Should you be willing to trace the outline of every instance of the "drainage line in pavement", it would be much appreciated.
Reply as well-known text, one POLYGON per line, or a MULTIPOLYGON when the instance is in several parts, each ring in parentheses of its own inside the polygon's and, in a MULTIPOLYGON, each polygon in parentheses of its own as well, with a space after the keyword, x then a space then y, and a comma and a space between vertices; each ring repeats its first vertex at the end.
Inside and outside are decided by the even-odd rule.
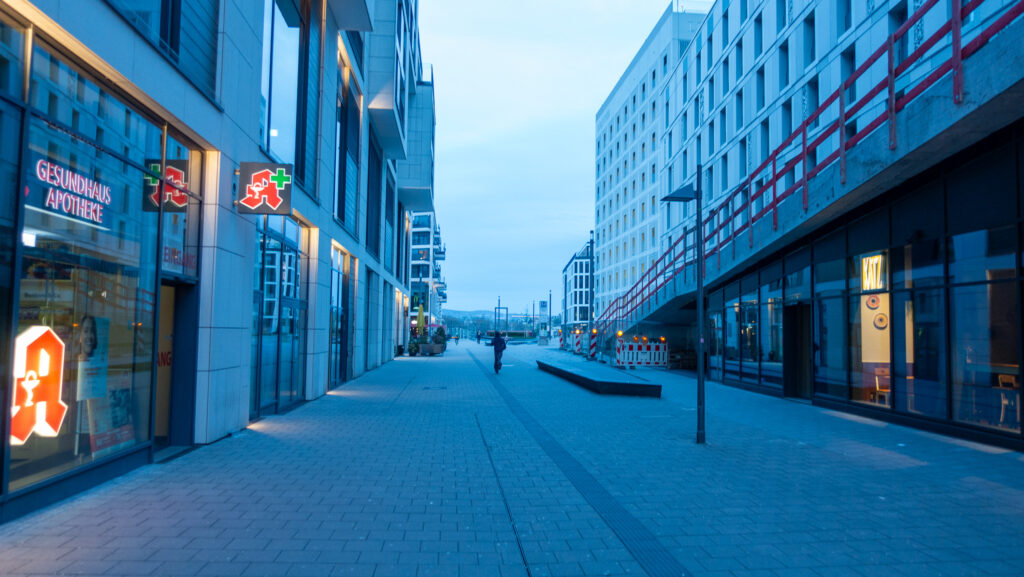
POLYGON ((516 541, 524 567, 527 573, 528 577, 532 577, 532 573, 520 538, 519 532, 514 519, 502 484, 492 456, 492 449, 486 439, 477 413, 474 413, 474 417, 478 426, 479 433, 486 450, 490 464, 496 480, 516 541))
POLYGON ((589 471, 576 459, 530 414, 473 353, 468 351, 476 363, 505 402, 509 409, 564 475, 617 536, 624 546, 650 577, 691 577, 691 573, 658 541, 656 536, 611 495, 589 471))

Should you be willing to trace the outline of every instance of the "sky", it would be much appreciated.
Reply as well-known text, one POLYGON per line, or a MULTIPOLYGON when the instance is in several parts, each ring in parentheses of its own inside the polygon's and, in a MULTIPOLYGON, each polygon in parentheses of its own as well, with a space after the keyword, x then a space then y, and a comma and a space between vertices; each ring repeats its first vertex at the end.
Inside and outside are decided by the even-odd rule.
MULTIPOLYGON (((437 121, 435 141, 435 209, 448 255, 441 268, 448 287, 448 310, 492 310, 499 298, 512 314, 525 312, 551 292, 556 314, 561 306, 561 271, 573 254, 584 247, 594 226, 595 152, 595 114, 670 2, 665 0, 419 0, 419 27, 426 76, 433 66, 437 121)), ((707 11, 711 1, 682 1, 685 10, 707 11)))

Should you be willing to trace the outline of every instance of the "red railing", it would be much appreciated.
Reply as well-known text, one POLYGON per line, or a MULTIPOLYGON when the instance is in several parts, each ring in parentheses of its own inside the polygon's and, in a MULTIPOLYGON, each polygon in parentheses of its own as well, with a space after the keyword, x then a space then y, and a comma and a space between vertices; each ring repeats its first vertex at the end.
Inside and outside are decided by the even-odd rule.
MULTIPOLYGON (((1005 10, 984 29, 974 30, 975 36, 964 46, 962 24, 977 8, 993 0, 952 1, 951 16, 913 51, 897 63, 898 43, 940 0, 928 0, 877 49, 755 169, 724 200, 708 210, 704 220, 706 260, 714 256, 720 260, 722 248, 731 243, 734 252, 739 235, 747 230, 749 246, 754 245, 753 224, 771 212, 773 231, 778 227, 778 205, 796 192, 801 191, 803 211, 808 210, 808 181, 838 161, 840 182, 846 184, 846 153, 885 122, 889 122, 889 148, 897 147, 897 113, 946 74, 953 72, 953 100, 959 104, 963 99, 962 63, 995 35, 1024 12, 1024 0, 1001 5, 994 11, 1005 10), (897 82, 949 34, 950 56, 913 85, 897 90, 897 82), (887 74, 852 103, 846 103, 847 95, 867 71, 883 58, 887 57, 887 74), (884 109, 862 127, 857 128, 869 106, 882 103, 874 101, 884 90, 886 95, 884 109), (819 161, 815 161, 818 148, 837 135, 838 146, 819 161), (838 118, 823 127, 818 127, 820 116, 838 102, 838 118), (779 183, 799 166, 803 175, 779 193, 779 183), (809 137, 808 130, 820 132, 809 137)), ((681 273, 695 271, 695 227, 685 230, 626 293, 612 301, 598 318, 598 329, 605 334, 615 325, 622 329, 632 326, 637 314, 648 301, 681 273)))

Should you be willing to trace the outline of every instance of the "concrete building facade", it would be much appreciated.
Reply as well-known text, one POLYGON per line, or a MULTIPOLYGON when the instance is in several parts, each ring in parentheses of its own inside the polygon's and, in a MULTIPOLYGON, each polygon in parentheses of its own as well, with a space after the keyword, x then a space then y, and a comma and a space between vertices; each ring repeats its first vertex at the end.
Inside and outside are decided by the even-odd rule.
MULTIPOLYGON (((669 102, 659 187, 661 197, 700 175, 703 190, 709 374, 728 383, 773 394, 806 398, 817 404, 1020 448, 1021 249, 1017 240, 1021 225, 1021 102, 1024 97, 1022 2, 991 0, 965 5, 959 2, 734 0, 716 2, 672 69, 660 97, 669 102)), ((695 349, 696 223, 693 205, 675 203, 664 211, 657 262, 601 313, 604 343, 615 330, 668 334, 677 348, 695 349)))
POLYGON ((7 519, 184 448, 214 441, 386 363, 408 342, 410 210, 433 210, 432 181, 415 178, 433 170, 433 86, 422 74, 415 0, 171 0, 151 5, 108 0, 13 0, 0 5, 2 144, 7 185, 0 194, 0 241, 5 255, 2 320, 11 327, 0 353, 0 368, 16 376, 3 397, 16 415, 3 421, 7 441, 0 510, 7 519), (273 164, 277 180, 250 178, 245 163, 273 164), (46 414, 25 409, 33 391, 46 391, 46 414), (247 214, 251 194, 261 215, 247 214))

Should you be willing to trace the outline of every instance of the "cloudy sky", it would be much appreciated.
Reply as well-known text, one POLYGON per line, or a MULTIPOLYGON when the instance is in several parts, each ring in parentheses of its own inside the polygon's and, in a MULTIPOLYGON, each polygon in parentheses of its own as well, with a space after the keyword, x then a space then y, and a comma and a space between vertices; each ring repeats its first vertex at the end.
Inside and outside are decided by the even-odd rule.
MULTIPOLYGON (((420 31, 424 62, 434 67, 437 115, 435 204, 448 256, 442 269, 450 290, 447 308, 461 310, 492 309, 499 296, 512 313, 523 312, 552 292, 556 310, 560 307, 561 270, 571 256, 587 242, 593 223, 595 113, 668 5, 670 0, 420 0, 420 31)), ((711 1, 682 1, 684 9, 706 11, 711 1)))

